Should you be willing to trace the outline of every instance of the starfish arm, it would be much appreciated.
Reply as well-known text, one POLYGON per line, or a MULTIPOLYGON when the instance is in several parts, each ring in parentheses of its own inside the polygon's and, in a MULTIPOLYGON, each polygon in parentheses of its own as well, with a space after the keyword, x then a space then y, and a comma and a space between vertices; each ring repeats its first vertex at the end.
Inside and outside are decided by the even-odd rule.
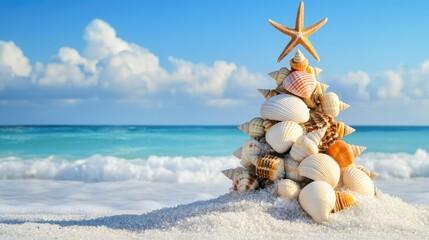
POLYGON ((301 38, 300 37, 300 42, 302 46, 304 46, 305 49, 318 61, 320 61, 319 57, 315 49, 312 45, 310 41, 305 37, 301 38))
POLYGON ((325 24, 326 24, 326 23, 328 19, 326 18, 325 18, 320 21, 316 23, 311 26, 304 29, 304 31, 303 31, 305 36, 309 36, 318 30, 325 24))
POLYGON ((299 6, 296 19, 295 30, 302 32, 304 27, 304 3, 301 1, 299 5, 299 6))
POLYGON ((295 46, 299 43, 299 39, 295 37, 294 36, 284 49, 283 51, 278 58, 277 62, 280 62, 286 55, 292 51, 295 46))
POLYGON ((297 34, 295 30, 287 27, 275 22, 270 19, 269 18, 269 23, 275 28, 281 32, 292 37, 296 35, 297 34))

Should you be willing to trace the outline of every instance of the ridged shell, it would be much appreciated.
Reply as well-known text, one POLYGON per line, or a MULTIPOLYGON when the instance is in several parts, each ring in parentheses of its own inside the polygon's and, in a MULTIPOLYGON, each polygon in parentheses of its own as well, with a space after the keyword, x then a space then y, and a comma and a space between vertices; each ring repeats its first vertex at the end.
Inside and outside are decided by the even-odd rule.
POLYGON ((290 152, 290 156, 295 160, 300 162, 301 161, 305 158, 313 154, 318 153, 318 146, 325 133, 327 129, 326 127, 325 127, 306 134, 299 137, 293 145, 290 152))
POLYGON ((285 160, 284 158, 284 163, 285 177, 294 181, 300 182, 300 181, 304 180, 304 177, 299 174, 299 170, 298 170, 300 163, 291 158, 289 155, 286 155, 285 160))
POLYGON ((372 179, 373 179, 377 178, 379 174, 377 172, 373 172, 364 168, 363 166, 354 164, 353 167, 358 169, 362 171, 366 174, 372 179))
POLYGON ((262 105, 260 111, 262 118, 267 119, 279 121, 293 121, 299 123, 303 123, 309 120, 309 111, 306 105, 302 100, 297 97, 287 94, 280 94, 266 100, 262 105))
POLYGON ((304 71, 294 71, 289 74, 284 81, 283 84, 284 89, 288 91, 297 96, 305 98, 309 98, 315 89, 316 85, 316 79, 311 75, 304 71))
POLYGON ((257 161, 256 162, 256 174, 258 177, 265 178, 269 179, 273 181, 278 179, 281 178, 284 172, 284 160, 281 158, 271 155, 264 155, 266 156, 259 157, 257 161))
POLYGON ((258 90, 265 99, 268 99, 279 94, 281 93, 277 90, 275 89, 269 90, 271 89, 258 89, 258 90))
POLYGON ((318 82, 318 84, 322 93, 328 89, 329 87, 329 85, 322 83, 318 82))
POLYGON ((348 188, 350 190, 355 192, 366 196, 373 197, 375 192, 374 185, 370 177, 362 171, 353 167, 347 167, 343 172, 342 181, 343 179, 344 186, 348 188))
POLYGON ((313 76, 318 76, 323 70, 319 68, 310 66, 309 65, 305 71, 313 76))
POLYGON ((264 120, 261 118, 257 117, 255 118, 254 118, 250 121, 245 123, 238 126, 239 129, 253 138, 258 138, 263 137, 265 133, 263 123, 264 120))
POLYGON ((335 192, 331 186, 327 183, 322 181, 314 181, 309 184, 300 191, 299 198, 299 202, 301 206, 317 223, 321 223, 328 220, 331 212, 335 205, 336 197, 335 192))
POLYGON ((355 158, 359 156, 364 150, 365 152, 366 147, 362 146, 352 145, 350 145, 351 148, 354 156, 355 158))
POLYGON ((296 50, 298 51, 295 53, 294 59, 293 57, 290 61, 290 65, 291 69, 298 71, 304 71, 307 69, 308 65, 308 58, 307 60, 303 54, 302 54, 300 50, 296 50))
POLYGON ((228 178, 232 180, 233 180, 235 169, 226 169, 221 171, 222 173, 223 174, 228 178))
POLYGON ((298 184, 292 180, 288 179, 281 179, 283 180, 279 180, 276 185, 277 195, 282 198, 287 198, 289 199, 294 198, 298 196, 300 191, 300 188, 298 184))
POLYGON ((270 72, 268 75, 274 80, 275 80, 277 85, 281 85, 286 77, 289 75, 290 71, 285 67, 283 67, 277 71, 270 72))
POLYGON ((234 156, 239 159, 243 158, 242 157, 242 149, 244 148, 241 147, 239 148, 233 152, 233 156, 234 156))
POLYGON ((283 153, 290 149, 292 145, 297 139, 299 137, 304 133, 302 127, 295 122, 291 121, 283 121, 285 122, 280 122, 276 124, 269 129, 266 134, 266 140, 271 147, 278 153, 283 153))
POLYGON ((336 123, 337 127, 337 136, 339 139, 343 138, 343 137, 353 133, 356 131, 355 129, 347 125, 342 122, 338 122, 336 123))
POLYGON ((345 103, 341 101, 339 103, 339 111, 343 111, 349 108, 350 106, 350 105, 345 103))
POLYGON ((241 171, 234 173, 233 186, 234 191, 239 191, 241 192, 255 190, 259 188, 259 184, 255 176, 254 176, 245 170, 241 170, 241 171))
POLYGON ((333 117, 339 116, 338 115, 340 111, 339 106, 339 102, 340 102, 338 97, 335 93, 331 92, 327 92, 329 93, 324 94, 321 103, 321 105, 324 113, 331 115, 333 117))
POLYGON ((352 195, 345 192, 335 192, 336 198, 335 205, 332 211, 333 212, 337 212, 345 208, 349 207, 354 204, 355 200, 353 196, 352 195))
POLYGON ((332 116, 329 115, 318 111, 311 111, 310 114, 310 120, 305 123, 300 125, 307 131, 305 132, 309 132, 322 128, 327 127, 327 129, 323 138, 322 139, 321 143, 319 145, 319 152, 325 153, 330 145, 331 145, 338 139, 337 134, 337 129, 336 124, 332 116))
POLYGON ((299 175, 309 178, 313 180, 317 180, 324 181, 328 183, 334 188, 336 187, 340 178, 340 169, 338 165, 334 159, 328 155, 321 153, 316 153, 306 158, 300 163, 299 168, 299 175))
POLYGON ((334 144, 329 147, 327 151, 327 154, 333 158, 338 164, 340 168, 344 168, 350 166, 354 161, 355 157, 351 146, 345 142, 341 140, 338 140, 334 142, 334 144))
POLYGON ((254 165, 255 165, 257 159, 259 155, 264 155, 269 152, 269 146, 261 143, 254 139, 250 139, 246 141, 245 141, 242 146, 242 150, 241 159, 243 163, 242 162, 243 167, 245 164, 247 167, 248 163, 246 162, 249 162, 254 165))

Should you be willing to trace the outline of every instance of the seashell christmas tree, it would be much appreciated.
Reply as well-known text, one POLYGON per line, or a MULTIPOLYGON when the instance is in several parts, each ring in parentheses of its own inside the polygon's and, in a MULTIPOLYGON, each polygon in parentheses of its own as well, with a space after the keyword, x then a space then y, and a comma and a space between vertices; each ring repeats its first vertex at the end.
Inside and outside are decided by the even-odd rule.
MULTIPOLYGON (((244 142, 242 146, 232 154, 240 160, 241 167, 223 170, 222 173, 233 181, 233 191, 255 191, 270 184, 275 186, 278 197, 297 200, 304 211, 318 223, 328 221, 331 213, 337 212, 348 207, 352 207, 356 200, 355 196, 371 197, 375 196, 375 188, 372 181, 378 174, 354 164, 355 160, 366 148, 346 143, 342 138, 352 133, 356 130, 342 122, 334 121, 340 112, 347 109, 349 105, 341 101, 335 92, 325 92, 329 85, 319 82, 316 77, 322 72, 320 68, 309 66, 309 61, 299 49, 289 63, 290 67, 283 67, 268 74, 275 82, 274 89, 257 89, 265 99, 260 109, 260 115, 239 126, 240 130, 249 135, 250 139, 244 142)), ((292 38, 280 55, 279 62, 300 43, 318 62, 319 57, 311 43, 307 37, 319 29, 327 22, 326 18, 309 27, 304 28, 304 5, 301 1, 298 10, 295 29, 289 28, 270 20, 270 22, 276 29, 292 38)))

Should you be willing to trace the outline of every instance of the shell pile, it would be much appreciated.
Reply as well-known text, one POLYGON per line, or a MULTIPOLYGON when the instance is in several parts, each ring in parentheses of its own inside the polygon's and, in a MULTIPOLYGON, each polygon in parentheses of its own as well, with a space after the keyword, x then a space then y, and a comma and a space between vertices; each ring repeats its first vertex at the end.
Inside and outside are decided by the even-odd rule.
POLYGON ((234 169, 227 169, 222 172, 233 181, 233 191, 255 191, 269 184, 274 184, 277 191, 278 197, 298 200, 303 210, 307 212, 316 223, 328 222, 330 214, 348 207, 353 207, 356 195, 361 195, 367 197, 374 197, 375 189, 372 179, 378 175, 354 163, 356 158, 364 151, 365 147, 348 144, 342 138, 354 132, 353 128, 335 120, 341 111, 347 109, 349 105, 341 101, 335 92, 326 92, 328 85, 319 82, 315 79, 322 69, 309 66, 308 61, 298 49, 295 55, 290 61, 290 68, 284 67, 268 74, 274 79, 276 86, 272 89, 258 89, 265 99, 260 109, 260 115, 239 126, 240 130, 249 135, 250 139, 246 141, 233 155, 240 159, 241 167, 234 169))

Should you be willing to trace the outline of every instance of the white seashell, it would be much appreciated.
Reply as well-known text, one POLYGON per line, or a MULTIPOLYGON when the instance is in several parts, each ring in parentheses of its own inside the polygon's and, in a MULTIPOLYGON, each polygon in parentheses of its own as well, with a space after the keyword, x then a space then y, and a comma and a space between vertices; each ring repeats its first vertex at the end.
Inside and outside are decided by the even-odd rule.
POLYGON ((374 179, 378 177, 380 175, 376 172, 373 172, 364 168, 363 166, 354 164, 352 165, 351 166, 358 169, 362 171, 366 174, 372 179, 374 179))
POLYGON ((291 158, 289 155, 286 155, 284 161, 284 163, 285 177, 294 181, 300 182, 300 181, 304 180, 304 177, 299 174, 299 167, 300 163, 291 158))
POLYGON ((270 72, 268 75, 274 80, 275 80, 277 85, 281 85, 282 84, 284 79, 289 75, 290 71, 285 67, 283 67, 277 71, 270 72))
POLYGON ((336 187, 339 181, 340 177, 340 168, 335 160, 330 156, 326 154, 320 153, 316 153, 306 158, 300 163, 299 168, 299 175, 315 180, 324 181, 330 184, 334 188, 336 187))
POLYGON ((303 55, 299 49, 298 49, 294 56, 293 61, 296 62, 301 62, 306 60, 305 56, 303 55))
POLYGON ((345 103, 341 101, 339 101, 339 111, 342 111, 347 109, 351 106, 350 105, 345 103))
POLYGON ((233 152, 233 156, 234 156, 239 159, 243 158, 242 157, 242 149, 244 148, 241 147, 239 148, 233 152))
POLYGON ((318 146, 321 140, 324 136, 327 129, 327 127, 326 127, 319 129, 306 134, 299 137, 293 145, 290 152, 290 156, 295 160, 300 162, 301 161, 305 158, 313 154, 318 153, 319 149, 318 150, 318 146))
POLYGON ((239 169, 241 170, 235 170, 233 178, 233 187, 234 191, 242 191, 240 192, 246 191, 255 190, 259 188, 259 184, 257 180, 254 176, 244 169, 239 169))
POLYGON ((351 134, 355 132, 356 130, 353 128, 347 125, 344 125, 344 135, 342 136, 346 136, 351 134))
POLYGON ((299 202, 301 206, 317 223, 321 223, 328 220, 331 212, 335 205, 336 197, 335 192, 331 185, 323 181, 314 181, 309 184, 300 191, 299 198, 299 202))
POLYGON ((227 177, 232 180, 233 180, 235 169, 227 169, 220 171, 227 177))
POLYGON ((314 75, 317 76, 323 71, 323 69, 315 67, 313 68, 314 72, 314 75))
POLYGON ((241 161, 242 159, 241 164, 246 167, 250 164, 255 165, 259 155, 264 155, 270 152, 270 147, 266 144, 261 143, 258 141, 254 139, 250 139, 246 141, 245 141, 242 146, 241 161))
POLYGON ((303 134, 303 130, 301 126, 295 122, 291 121, 283 121, 285 122, 280 122, 274 125, 267 131, 266 136, 266 140, 269 145, 278 153, 283 153, 290 149, 292 145, 297 139, 299 137, 303 134))
POLYGON ((258 117, 254 118, 250 121, 245 123, 238 126, 239 129, 253 138, 259 138, 263 136, 264 136, 265 133, 263 123, 264 120, 261 118, 258 117))
POLYGON ((332 92, 327 92, 329 93, 324 94, 322 99, 321 104, 323 112, 332 116, 333 117, 339 116, 338 115, 340 111, 339 106, 339 101, 338 95, 332 92))
POLYGON ((344 186, 348 188, 350 190, 355 192, 366 196, 373 197, 375 192, 374 185, 371 179, 367 174, 360 170, 356 168, 352 167, 347 167, 343 172, 342 181, 343 179, 344 186))
POLYGON ((292 180, 288 179, 282 179, 284 180, 279 180, 276 185, 277 193, 279 197, 283 198, 287 198, 289 199, 294 198, 298 196, 300 191, 300 188, 298 184, 292 180))
POLYGON ((274 96, 265 101, 261 107, 260 112, 262 118, 267 119, 279 121, 293 121, 299 123, 303 123, 308 121, 310 116, 309 114, 309 110, 306 105, 302 100, 297 97, 287 94, 280 94, 275 96, 274 96))
POLYGON ((329 85, 318 82, 318 84, 320 88, 321 92, 322 92, 326 91, 329 87, 329 85))
POLYGON ((355 158, 359 156, 364 150, 365 152, 366 147, 364 146, 350 145, 351 148, 353 152, 355 158))

